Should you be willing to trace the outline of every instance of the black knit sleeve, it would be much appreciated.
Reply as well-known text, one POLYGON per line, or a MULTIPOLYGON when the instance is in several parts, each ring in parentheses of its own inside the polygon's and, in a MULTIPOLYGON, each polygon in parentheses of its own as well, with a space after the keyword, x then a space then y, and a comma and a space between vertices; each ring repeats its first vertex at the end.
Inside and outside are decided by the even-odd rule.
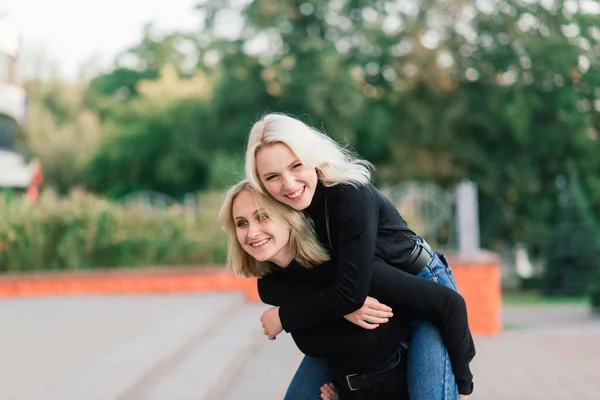
POLYGON ((257 283, 258 293, 260 298, 263 303, 275 306, 280 306, 292 303, 306 297, 314 295, 319 291, 318 289, 302 285, 285 278, 276 273, 271 273, 257 279, 257 283))
POLYGON ((392 308, 395 312, 405 310, 414 312, 424 316, 437 326, 443 338, 444 343, 448 351, 460 394, 469 394, 473 391, 472 374, 468 365, 475 355, 475 347, 468 324, 466 304, 462 296, 453 290, 435 282, 412 275, 389 265, 379 258, 375 258, 373 265, 373 272, 370 295, 392 308))
POLYGON ((372 195, 366 185, 357 188, 349 186, 340 191, 335 198, 329 198, 330 232, 336 232, 337 241, 333 244, 334 254, 332 267, 336 268, 336 277, 330 286, 310 296, 305 297, 293 303, 282 306, 279 311, 280 318, 284 329, 288 332, 319 325, 342 317, 360 308, 364 303, 369 290, 369 284, 371 280, 371 268, 375 251, 378 220, 378 209, 372 195))

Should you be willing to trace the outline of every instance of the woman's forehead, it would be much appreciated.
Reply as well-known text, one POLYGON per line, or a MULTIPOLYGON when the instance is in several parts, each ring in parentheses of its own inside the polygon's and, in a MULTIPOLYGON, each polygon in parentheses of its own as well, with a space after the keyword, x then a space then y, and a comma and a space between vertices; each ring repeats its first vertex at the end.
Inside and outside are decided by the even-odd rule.
POLYGON ((250 210, 254 211, 259 207, 257 207, 253 193, 247 189, 241 192, 234 198, 233 203, 233 207, 234 213, 236 209, 240 211, 243 210, 247 211, 250 210))

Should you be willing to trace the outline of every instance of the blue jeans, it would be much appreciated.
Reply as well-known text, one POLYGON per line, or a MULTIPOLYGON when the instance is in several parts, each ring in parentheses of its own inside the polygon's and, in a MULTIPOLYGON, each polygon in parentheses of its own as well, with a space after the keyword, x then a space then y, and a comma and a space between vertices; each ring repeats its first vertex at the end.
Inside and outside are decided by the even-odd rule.
MULTIPOLYGON (((411 400, 459 400, 459 395, 448 353, 443 343, 441 335, 436 327, 428 321, 418 316, 413 316, 410 321, 411 339, 408 355, 408 370, 407 377, 410 396, 411 400)), ((333 377, 325 363, 322 359, 305 356, 292 380, 285 396, 284 400, 315 400, 320 399, 320 388, 323 384, 332 382, 333 377)), ((428 264, 417 276, 432 280, 458 291, 457 286, 450 267, 444 255, 436 252, 431 258, 428 264)))
MULTIPOLYGON (((413 316, 410 320, 409 327, 411 331, 411 339, 408 356, 407 378, 411 400, 458 400, 459 396, 454 374, 448 353, 445 347, 440 333, 436 326, 421 316, 413 316)), ((436 252, 428 264, 417 276, 435 281, 457 291, 458 289, 450 267, 444 255, 436 252)))
POLYGON ((313 357, 305 356, 299 366, 291 382, 285 395, 284 400, 316 400, 320 399, 320 387, 325 384, 333 382, 333 377, 326 364, 322 359, 313 357))

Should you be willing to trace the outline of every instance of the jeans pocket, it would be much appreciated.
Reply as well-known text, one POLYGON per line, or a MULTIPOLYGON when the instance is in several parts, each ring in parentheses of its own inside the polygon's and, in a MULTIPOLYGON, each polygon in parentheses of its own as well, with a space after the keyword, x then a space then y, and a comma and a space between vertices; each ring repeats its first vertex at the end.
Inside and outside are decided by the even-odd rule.
POLYGON ((436 272, 431 269, 433 268, 428 267, 424 267, 422 271, 416 276, 418 276, 425 279, 431 280, 438 283, 440 282, 436 272))
POLYGON ((446 258, 444 254, 439 252, 435 252, 439 259, 439 261, 433 271, 438 278, 437 282, 458 292, 459 291, 454 277, 452 271, 452 269, 446 258))
POLYGON ((445 286, 450 288, 458 292, 459 291, 456 282, 452 273, 451 268, 448 267, 448 268, 444 270, 438 274, 439 282, 445 286))

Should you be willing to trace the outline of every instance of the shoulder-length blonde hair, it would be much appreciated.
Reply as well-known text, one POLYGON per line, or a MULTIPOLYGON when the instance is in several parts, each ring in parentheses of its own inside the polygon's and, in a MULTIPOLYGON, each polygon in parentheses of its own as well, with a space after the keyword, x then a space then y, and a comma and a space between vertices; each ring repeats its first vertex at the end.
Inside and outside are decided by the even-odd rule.
POLYGON ((269 196, 262 194, 255 190, 248 181, 244 180, 230 188, 226 195, 218 216, 219 222, 227 234, 228 242, 227 266, 232 269, 235 274, 247 277, 261 277, 270 271, 269 263, 257 261, 243 249, 237 238, 233 212, 233 204, 236 197, 246 189, 253 194, 257 208, 264 210, 266 214, 283 222, 290 230, 290 237, 289 244, 296 260, 306 269, 329 260, 329 255, 317 239, 312 221, 305 216, 299 211, 294 210, 280 203, 269 196))
POLYGON ((331 186, 341 183, 347 183, 355 186, 370 183, 372 164, 365 160, 357 158, 353 153, 342 147, 327 135, 290 116, 275 113, 266 115, 253 125, 247 142, 245 160, 245 174, 250 183, 264 194, 265 190, 256 168, 256 155, 261 148, 277 143, 282 143, 288 146, 305 166, 319 170, 319 176, 324 185, 331 186))

